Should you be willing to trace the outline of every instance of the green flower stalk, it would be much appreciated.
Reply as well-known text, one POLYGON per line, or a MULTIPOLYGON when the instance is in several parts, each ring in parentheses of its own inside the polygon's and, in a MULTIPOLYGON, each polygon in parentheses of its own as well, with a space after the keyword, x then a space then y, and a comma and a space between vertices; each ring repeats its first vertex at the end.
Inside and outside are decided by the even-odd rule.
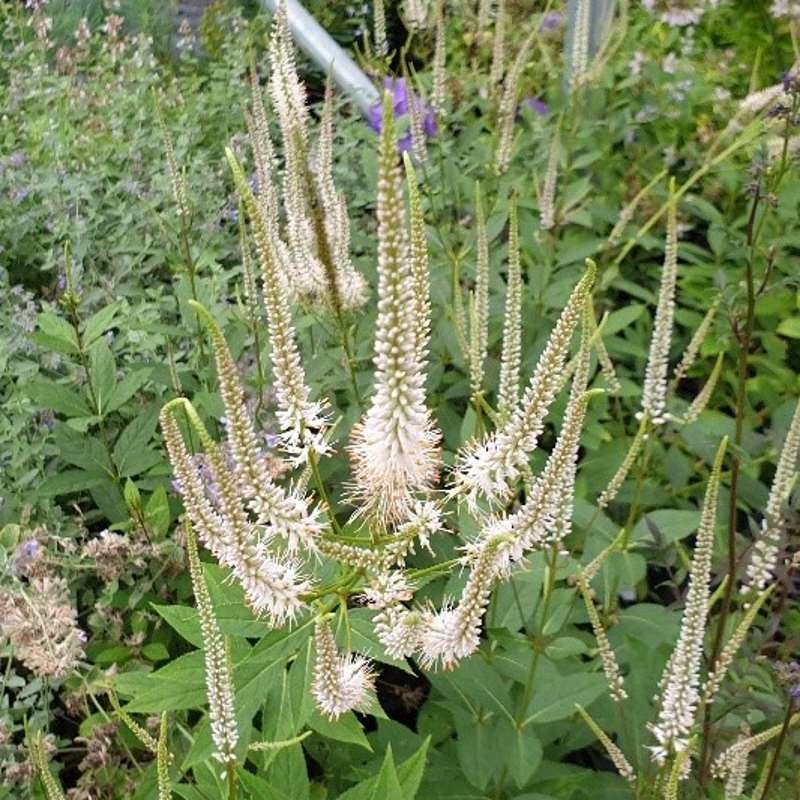
POLYGON ((354 476, 352 496, 361 506, 360 513, 368 515, 381 525, 389 526, 403 521, 414 504, 416 494, 430 491, 438 475, 438 445, 440 437, 425 403, 424 364, 420 358, 421 347, 414 329, 419 310, 419 288, 411 261, 405 219, 401 174, 398 166, 391 94, 384 95, 382 130, 380 144, 377 212, 378 222, 378 314, 375 336, 375 389, 369 409, 354 430, 350 447, 354 476))
POLYGON ((588 714, 582 706, 576 704, 576 709, 584 721, 590 729, 597 737, 603 746, 610 759, 621 776, 630 783, 636 784, 636 776, 634 770, 619 747, 613 743, 592 717, 588 714))

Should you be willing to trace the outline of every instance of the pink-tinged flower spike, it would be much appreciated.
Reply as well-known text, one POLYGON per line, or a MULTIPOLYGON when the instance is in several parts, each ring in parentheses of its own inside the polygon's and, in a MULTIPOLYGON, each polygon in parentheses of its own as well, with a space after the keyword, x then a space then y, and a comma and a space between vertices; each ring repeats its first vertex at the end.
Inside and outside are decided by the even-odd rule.
POLYGON ((238 730, 235 710, 233 681, 230 663, 224 639, 217 620, 199 558, 196 542, 190 526, 185 525, 185 536, 190 572, 202 637, 209 716, 212 740, 216 749, 213 756, 224 765, 236 763, 236 748, 238 741, 238 730))
POLYGON ((465 496, 473 504, 480 495, 494 503, 507 499, 536 447, 549 408, 566 379, 565 364, 573 331, 581 318, 586 300, 593 284, 596 269, 594 263, 587 259, 587 272, 573 291, 539 359, 524 395, 508 421, 483 441, 469 443, 458 453, 454 477, 454 494, 465 496))
POLYGON ((297 344, 289 306, 289 296, 285 277, 281 269, 268 224, 233 153, 228 148, 226 152, 237 188, 250 218, 262 275, 264 305, 267 313, 273 372, 278 409, 277 415, 281 428, 282 443, 287 452, 299 463, 304 462, 311 451, 322 456, 330 450, 325 438, 328 422, 323 403, 310 400, 310 389, 307 384, 297 344))
POLYGON ((219 448, 209 435, 191 403, 182 397, 163 406, 160 419, 163 435, 174 472, 179 482, 187 516, 209 549, 223 566, 228 567, 243 589, 248 602, 256 614, 267 616, 273 624, 279 625, 294 618, 305 606, 302 596, 311 589, 310 581, 303 576, 296 561, 287 557, 274 557, 267 549, 269 529, 265 531, 260 523, 252 523, 244 508, 245 501, 240 492, 238 470, 232 470, 223 458, 219 448), (217 492, 214 505, 209 501, 199 473, 187 450, 175 417, 180 407, 203 446, 217 492))
POLYGON ((445 111, 446 81, 446 37, 444 0, 435 0, 435 38, 432 71, 433 75, 432 83, 431 104, 437 116, 442 117, 445 111))
POLYGON ((371 703, 374 678, 367 659, 359 655, 339 653, 328 621, 318 620, 315 629, 316 661, 311 691, 320 712, 332 720, 351 710, 366 710, 371 703))
POLYGON ((310 509, 307 500, 293 492, 287 492, 275 484, 271 477, 268 464, 258 445, 254 425, 245 405, 244 392, 240 383, 234 361, 221 330, 205 308, 194 301, 189 302, 210 332, 217 369, 220 392, 225 410, 226 429, 231 452, 239 478, 239 489, 249 500, 248 507, 256 515, 258 523, 267 527, 266 532, 267 538, 276 535, 285 540, 290 551, 294 551, 300 546, 313 551, 322 527, 318 512, 310 509))
POLYGON ((366 513, 385 526, 401 522, 413 505, 415 493, 428 491, 437 479, 439 434, 425 405, 424 368, 419 356, 420 349, 415 330, 418 312, 418 289, 410 257, 406 230, 401 176, 397 160, 391 94, 385 93, 379 160, 379 180, 377 206, 379 247, 378 260, 378 314, 375 337, 375 356, 376 384, 370 408, 354 430, 350 449, 354 474, 353 496, 362 506, 360 513, 366 513))
POLYGON ((498 401, 498 412, 501 422, 508 420, 518 403, 521 356, 522 316, 522 294, 523 290, 517 204, 516 199, 511 199, 509 212, 508 261, 506 297, 498 401))
MULTIPOLYGON (((660 711, 656 723, 649 726, 658 744, 651 748, 653 760, 663 765, 669 757, 679 758, 687 750, 700 698, 699 690, 705 636, 709 606, 709 588, 721 469, 727 443, 726 437, 718 449, 706 490, 690 572, 685 608, 678 640, 665 668, 661 681, 660 711)), ((689 760, 687 756, 684 766, 688 772, 689 760)))
POLYGON ((785 438, 768 498, 761 530, 754 543, 752 556, 747 568, 745 580, 741 590, 743 595, 762 590, 771 580, 777 565, 781 542, 785 527, 784 508, 796 479, 800 454, 800 401, 797 402, 790 426, 785 438))
POLYGON ((673 380, 674 384, 678 383, 684 378, 695 362, 702 346, 713 324, 719 305, 719 299, 715 299, 710 308, 709 308, 700 324, 695 331, 679 363, 674 372, 673 380))
POLYGON ((663 425, 669 418, 666 410, 667 378, 669 363, 669 354, 672 338, 678 258, 677 223, 677 202, 675 196, 675 184, 673 179, 670 184, 670 198, 668 206, 667 231, 664 261, 656 311, 645 377, 641 409, 649 415, 653 425, 663 425))

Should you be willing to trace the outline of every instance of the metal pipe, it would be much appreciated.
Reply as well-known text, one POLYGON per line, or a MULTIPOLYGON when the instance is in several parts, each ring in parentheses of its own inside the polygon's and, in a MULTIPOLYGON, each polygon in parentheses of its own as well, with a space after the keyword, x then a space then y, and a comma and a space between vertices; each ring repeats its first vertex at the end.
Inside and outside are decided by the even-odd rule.
POLYGON ((297 45, 314 63, 326 73, 330 72, 335 83, 358 107, 365 116, 373 105, 380 102, 380 94, 371 81, 346 52, 342 49, 298 0, 259 0, 260 5, 272 14, 276 13, 279 2, 285 2, 290 30, 297 45))

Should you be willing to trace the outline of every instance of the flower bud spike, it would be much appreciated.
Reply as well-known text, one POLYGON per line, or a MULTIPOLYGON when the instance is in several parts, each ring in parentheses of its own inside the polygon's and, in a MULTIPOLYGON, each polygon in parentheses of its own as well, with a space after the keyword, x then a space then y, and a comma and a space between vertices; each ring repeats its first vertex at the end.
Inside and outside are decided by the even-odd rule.
POLYGON ((516 198, 512 198, 509 207, 509 226, 507 284, 498 401, 498 417, 501 424, 509 419, 517 405, 519 398, 519 378, 521 359, 522 319, 522 295, 523 289, 517 204, 516 198))

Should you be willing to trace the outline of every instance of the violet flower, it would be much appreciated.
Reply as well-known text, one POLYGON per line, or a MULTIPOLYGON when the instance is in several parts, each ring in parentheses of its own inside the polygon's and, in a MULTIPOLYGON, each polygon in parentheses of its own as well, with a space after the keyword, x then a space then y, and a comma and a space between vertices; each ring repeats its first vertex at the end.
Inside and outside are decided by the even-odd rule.
POLYGON ((543 100, 535 97, 527 97, 522 100, 519 107, 526 107, 532 110, 536 114, 543 117, 548 115, 549 111, 549 108, 543 100))
MULTIPOLYGON (((438 127, 435 113, 432 107, 410 92, 405 78, 385 77, 383 85, 385 90, 392 94, 394 116, 396 121, 409 115, 411 102, 422 102, 422 128, 426 137, 433 138, 438 135, 438 127)), ((382 123, 382 100, 369 107, 366 117, 367 122, 370 128, 377 133, 381 133, 382 123)), ((398 139, 398 149, 401 153, 412 150, 412 140, 410 126, 405 131, 398 139)))

